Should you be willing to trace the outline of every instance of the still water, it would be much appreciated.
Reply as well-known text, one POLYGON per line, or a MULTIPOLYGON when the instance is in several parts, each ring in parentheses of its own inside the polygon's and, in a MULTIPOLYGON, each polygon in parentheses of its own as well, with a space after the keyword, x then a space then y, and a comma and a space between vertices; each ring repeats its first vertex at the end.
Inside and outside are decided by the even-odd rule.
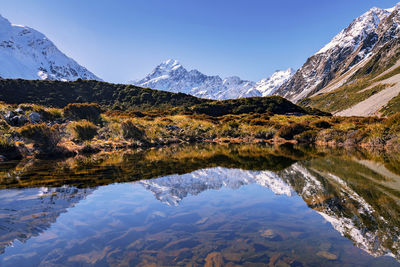
POLYGON ((0 169, 0 266, 399 266, 400 252, 400 158, 396 155, 369 154, 364 152, 314 151, 284 147, 276 148, 253 146, 210 146, 180 147, 148 151, 102 154, 63 161, 37 161, 3 164, 0 169))

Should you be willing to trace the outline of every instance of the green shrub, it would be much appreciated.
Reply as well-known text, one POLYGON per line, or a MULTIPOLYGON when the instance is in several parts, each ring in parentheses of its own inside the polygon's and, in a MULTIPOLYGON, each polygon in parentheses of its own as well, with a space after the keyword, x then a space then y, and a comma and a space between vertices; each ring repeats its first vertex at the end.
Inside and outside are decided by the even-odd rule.
POLYGON ((306 125, 297 123, 292 124, 286 125, 285 125, 280 128, 277 134, 281 137, 287 140, 291 140, 295 137, 294 136, 299 134, 307 130, 308 128, 306 125))
POLYGON ((49 126, 44 123, 38 124, 28 124, 18 129, 18 131, 22 137, 26 138, 34 142, 34 146, 40 150, 40 152, 54 152, 57 146, 61 139, 61 136, 57 125, 49 126))
POLYGON ((123 122, 122 121, 121 127, 122 135, 124 139, 133 139, 142 140, 144 136, 144 132, 136 126, 134 121, 129 119, 123 122))
POLYGON ((91 140, 97 135, 98 129, 96 125, 95 125, 91 122, 84 120, 83 121, 73 122, 70 126, 73 133, 75 139, 82 141, 87 141, 91 140))
POLYGON ((101 107, 98 104, 94 103, 71 103, 73 104, 69 104, 63 109, 64 117, 69 118, 75 120, 86 120, 97 124, 101 122, 101 116, 102 111, 101 107))

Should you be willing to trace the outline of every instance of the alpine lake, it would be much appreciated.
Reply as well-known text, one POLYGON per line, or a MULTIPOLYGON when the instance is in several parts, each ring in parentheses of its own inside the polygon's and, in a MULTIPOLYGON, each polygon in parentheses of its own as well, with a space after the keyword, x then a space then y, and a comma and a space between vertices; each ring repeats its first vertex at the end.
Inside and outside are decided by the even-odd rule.
POLYGON ((176 146, 147 150, 108 152, 62 160, 35 160, 1 163, 0 171, 0 266, 393 266, 400 266, 400 155, 391 153, 308 148, 288 146, 272 147, 262 145, 203 145, 176 146))

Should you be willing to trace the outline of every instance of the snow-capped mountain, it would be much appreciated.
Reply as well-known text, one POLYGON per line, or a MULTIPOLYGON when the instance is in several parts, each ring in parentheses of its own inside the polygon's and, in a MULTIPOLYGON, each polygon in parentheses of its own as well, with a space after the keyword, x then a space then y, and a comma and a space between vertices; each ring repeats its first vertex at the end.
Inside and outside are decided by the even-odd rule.
POLYGON ((100 80, 98 77, 61 52, 45 35, 31 28, 24 26, 14 25, 0 15, 0 78, 14 78, 51 80, 72 81, 80 78, 86 80, 100 80))
POLYGON ((193 95, 198 97, 221 100, 248 97, 265 96, 270 95, 285 81, 290 77, 287 76, 292 74, 291 70, 276 73, 270 78, 263 80, 258 83, 250 81, 242 80, 236 76, 230 77, 223 79, 218 76, 208 76, 196 70, 186 70, 178 61, 170 59, 157 66, 151 73, 141 80, 129 82, 135 85, 143 87, 167 91, 174 92, 179 92, 193 95))
POLYGON ((251 96, 252 92, 256 94, 260 94, 265 97, 266 96, 270 96, 274 94, 279 87, 292 77, 295 73, 295 71, 291 68, 288 69, 283 71, 277 71, 270 77, 262 80, 256 83, 254 87, 245 95, 251 96))
POLYGON ((293 77, 286 82, 278 89, 276 93, 293 101, 298 101, 317 92, 326 86, 335 78, 347 72, 354 66, 373 54, 373 49, 377 47, 380 36, 379 32, 389 18, 391 14, 396 15, 399 6, 389 9, 382 9, 374 7, 353 21, 349 26, 334 37, 331 41, 315 54, 309 58, 303 66, 297 71, 293 77))
POLYGON ((276 194, 283 195, 292 196, 293 190, 274 173, 269 171, 249 171, 237 169, 229 169, 218 167, 216 168, 205 169, 182 175, 173 175, 150 180, 144 180, 139 183, 147 190, 153 192, 156 198, 162 202, 173 206, 177 206, 181 200, 189 195, 197 195, 204 191, 214 189, 221 189, 223 186, 231 189, 237 189, 245 185, 254 184, 258 184, 264 187, 268 188, 276 194))

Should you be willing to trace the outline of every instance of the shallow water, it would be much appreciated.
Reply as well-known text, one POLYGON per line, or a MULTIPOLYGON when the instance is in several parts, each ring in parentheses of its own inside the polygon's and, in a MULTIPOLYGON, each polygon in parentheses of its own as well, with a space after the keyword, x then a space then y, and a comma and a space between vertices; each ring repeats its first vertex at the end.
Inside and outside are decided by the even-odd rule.
POLYGON ((400 250, 399 232, 400 220, 400 176, 397 169, 398 156, 351 154, 339 152, 309 152, 288 148, 276 150, 271 148, 206 146, 168 149, 158 151, 109 154, 60 162, 42 161, 0 166, 0 254, 0 266, 106 266, 110 265, 137 266, 375 266, 399 266, 400 250))

